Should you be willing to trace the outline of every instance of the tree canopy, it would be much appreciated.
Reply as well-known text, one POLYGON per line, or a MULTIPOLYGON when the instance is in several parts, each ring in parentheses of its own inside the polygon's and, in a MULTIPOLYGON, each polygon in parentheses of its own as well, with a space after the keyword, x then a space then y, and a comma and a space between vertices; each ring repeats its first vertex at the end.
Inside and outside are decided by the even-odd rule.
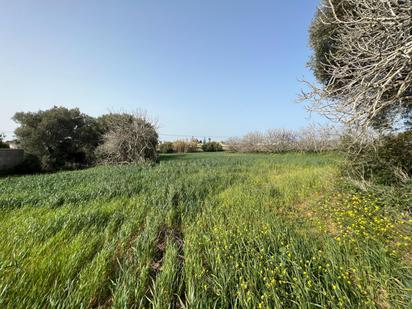
POLYGON ((86 165, 93 161, 94 157, 94 152, 99 140, 99 132, 98 132, 95 119, 80 112, 79 109, 69 109, 62 107, 54 107, 46 111, 30 112, 20 112, 15 114, 13 120, 20 125, 15 131, 20 147, 24 149, 26 153, 34 155, 40 159, 43 170, 53 170, 73 166, 86 165))

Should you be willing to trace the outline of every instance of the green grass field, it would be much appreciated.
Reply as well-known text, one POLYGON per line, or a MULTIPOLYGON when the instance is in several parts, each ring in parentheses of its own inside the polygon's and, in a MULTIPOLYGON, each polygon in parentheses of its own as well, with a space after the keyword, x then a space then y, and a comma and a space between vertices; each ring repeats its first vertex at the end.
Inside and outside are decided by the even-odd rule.
POLYGON ((412 265, 411 258, 411 218, 380 197, 356 191, 339 184, 338 169, 339 158, 332 154, 312 154, 256 155, 218 153, 214 154, 166 155, 157 166, 125 166, 99 167, 78 171, 0 179, 0 308, 90 308, 101 307, 210 308, 411 308, 412 265))

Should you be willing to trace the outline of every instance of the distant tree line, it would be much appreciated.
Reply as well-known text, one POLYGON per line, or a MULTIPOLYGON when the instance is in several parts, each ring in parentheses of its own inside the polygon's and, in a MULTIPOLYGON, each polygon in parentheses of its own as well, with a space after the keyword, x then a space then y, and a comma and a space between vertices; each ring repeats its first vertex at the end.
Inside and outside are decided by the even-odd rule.
POLYGON ((208 152, 216 152, 223 151, 223 147, 221 143, 209 140, 208 142, 204 141, 203 142, 196 139, 192 139, 190 140, 177 140, 172 142, 168 141, 159 144, 158 148, 160 153, 189 153, 201 151, 208 152))
POLYGON ((226 143, 229 150, 237 152, 255 152, 278 153, 297 151, 304 152, 319 152, 335 150, 338 148, 340 140, 340 135, 338 130, 330 126, 325 126, 311 125, 300 130, 275 129, 271 129, 263 133, 261 132, 255 132, 249 133, 241 137, 230 138, 226 143))
POLYGON ((63 169, 70 169, 84 167, 99 163, 131 163, 152 162, 157 160, 156 149, 158 142, 157 126, 142 113, 112 113, 95 118, 80 112, 78 108, 70 109, 63 107, 54 107, 46 111, 30 112, 19 112, 14 115, 13 120, 19 125, 15 132, 18 146, 25 151, 27 159, 24 165, 30 170, 36 170, 51 171, 63 169))

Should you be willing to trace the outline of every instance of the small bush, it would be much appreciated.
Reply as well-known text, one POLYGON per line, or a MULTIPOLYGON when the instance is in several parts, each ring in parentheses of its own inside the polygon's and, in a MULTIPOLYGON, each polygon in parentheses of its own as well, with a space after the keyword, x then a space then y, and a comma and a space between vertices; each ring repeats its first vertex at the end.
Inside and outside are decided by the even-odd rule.
POLYGON ((344 145, 351 145, 344 148, 347 154, 347 162, 344 167, 344 171, 354 178, 368 180, 380 184, 388 185, 397 184, 410 180, 412 176, 412 131, 408 131, 400 134, 383 136, 372 140, 367 146, 362 146, 349 140, 344 141, 344 145))
POLYGON ((204 143, 202 146, 202 150, 205 152, 216 152, 223 151, 223 148, 221 144, 217 142, 207 142, 209 143, 204 143))
POLYGON ((164 142, 159 145, 159 152, 162 153, 173 153, 174 151, 173 143, 171 142, 164 142))

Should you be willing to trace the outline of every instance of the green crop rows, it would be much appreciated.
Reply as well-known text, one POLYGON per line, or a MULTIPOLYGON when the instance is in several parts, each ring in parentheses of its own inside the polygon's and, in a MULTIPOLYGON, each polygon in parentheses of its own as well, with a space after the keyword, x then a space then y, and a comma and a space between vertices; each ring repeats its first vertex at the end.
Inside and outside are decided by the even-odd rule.
POLYGON ((407 308, 411 306, 411 263, 409 258, 411 222, 407 216, 385 211, 390 206, 376 198, 350 192, 340 192, 336 189, 338 157, 332 154, 245 155, 220 153, 163 156, 160 164, 153 166, 126 166, 100 167, 79 171, 0 179, 0 308, 38 308, 53 307, 66 308, 91 307, 220 308, 407 308))

